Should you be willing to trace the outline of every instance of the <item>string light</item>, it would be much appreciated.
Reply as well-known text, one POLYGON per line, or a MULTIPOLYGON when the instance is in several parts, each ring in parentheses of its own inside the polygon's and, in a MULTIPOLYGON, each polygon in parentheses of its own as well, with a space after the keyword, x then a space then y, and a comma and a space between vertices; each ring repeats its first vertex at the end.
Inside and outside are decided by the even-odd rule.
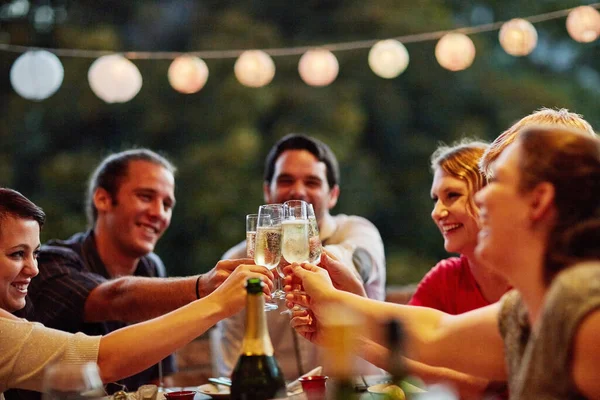
POLYGON ((441 66, 451 71, 459 71, 468 68, 472 63, 475 57, 476 50, 472 40, 465 34, 455 32, 451 32, 443 36, 438 42, 435 48, 435 57, 441 66))
POLYGON ((93 92, 100 98, 108 103, 122 103, 131 100, 140 91, 142 84, 142 77, 136 66, 126 58, 120 55, 114 54, 101 57, 93 62, 88 72, 88 81, 93 92))
POLYGON ((596 9, 589 6, 581 6, 572 10, 567 17, 566 23, 567 31, 572 38, 577 41, 587 43, 596 40, 600 34, 600 14, 596 9))
POLYGON ((269 55, 260 50, 250 50, 241 54, 234 66, 234 73, 240 83, 246 86, 257 88, 264 86, 271 82, 275 74, 275 64, 269 55))
POLYGON ((325 49, 314 49, 306 52, 300 59, 298 68, 300 76, 304 82, 311 86, 326 86, 332 83, 337 77, 339 70, 339 65, 337 59, 333 53, 325 49))
POLYGON ((28 51, 19 56, 11 68, 10 73, 10 77, 11 85, 18 94, 26 99, 38 101, 46 99, 55 93, 62 84, 64 73, 63 67, 58 57, 48 51, 42 50, 36 51, 28 51))
POLYGON ((168 78, 170 85, 177 91, 186 94, 196 93, 203 88, 207 81, 209 73, 208 67, 204 61, 197 57, 185 56, 179 56, 173 60, 168 70, 168 78))
POLYGON ((533 25, 529 21, 520 18, 516 18, 505 23, 500 30, 499 35, 499 40, 501 45, 506 52, 514 56, 525 56, 532 52, 537 43, 537 32, 533 25))
POLYGON ((409 56, 408 52, 403 44, 393 39, 377 42, 369 51, 368 62, 370 67, 375 74, 383 78, 390 79, 394 78, 401 74, 407 68, 409 61, 409 56))
MULTIPOLYGON (((579 42, 590 42, 596 40, 600 34, 600 2, 588 5, 521 18, 517 27, 513 19, 507 23, 497 22, 451 30, 429 32, 411 35, 398 36, 383 41, 371 40, 324 44, 320 46, 318 51, 312 46, 251 50, 267 56, 270 63, 262 56, 261 64, 265 74, 258 77, 256 70, 253 79, 244 82, 244 73, 235 71, 243 56, 248 50, 230 50, 179 52, 140 52, 136 51, 117 54, 111 51, 102 51, 81 49, 45 48, 6 44, 0 44, 0 51, 19 53, 25 53, 31 51, 46 51, 60 57, 97 58, 88 72, 88 77, 94 93, 108 102, 127 101, 135 96, 141 87, 142 81, 141 75, 133 63, 126 64, 120 61, 131 79, 118 94, 116 89, 106 90, 98 87, 92 78, 92 69, 100 59, 106 56, 119 57, 126 61, 131 60, 173 60, 182 56, 199 60, 237 58, 234 70, 239 81, 247 86, 260 87, 270 83, 274 76, 275 66, 271 57, 300 56, 299 69, 300 76, 308 84, 314 86, 326 86, 335 80, 339 71, 339 65, 333 52, 370 48, 369 64, 374 73, 383 78, 391 79, 402 73, 408 64, 409 56, 404 45, 414 43, 437 40, 436 57, 441 65, 450 70, 457 71, 467 68, 471 65, 475 56, 475 48, 468 35, 498 30, 505 26, 505 32, 500 32, 500 42, 506 52, 517 56, 529 54, 537 44, 537 33, 532 24, 556 19, 568 16, 566 23, 567 30, 573 39, 579 42), (382 51, 384 41, 387 50, 382 51)), ((188 67, 196 70, 197 91, 203 87, 208 77, 208 68, 204 69, 197 61, 190 64, 188 60, 188 67)), ((39 100, 43 98, 19 92, 14 84, 11 70, 11 82, 19 94, 28 99, 39 100)), ((196 93, 190 89, 181 87, 183 93, 196 93)), ((173 86, 177 79, 170 75, 169 80, 173 86)), ((103 78, 107 83, 116 77, 108 79, 108 75, 103 78)))

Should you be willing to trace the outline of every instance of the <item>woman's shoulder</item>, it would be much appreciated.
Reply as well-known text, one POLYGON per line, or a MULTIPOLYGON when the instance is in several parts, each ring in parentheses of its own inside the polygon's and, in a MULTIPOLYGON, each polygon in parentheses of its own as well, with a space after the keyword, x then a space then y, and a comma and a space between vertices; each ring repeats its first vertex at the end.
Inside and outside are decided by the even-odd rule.
POLYGON ((544 336, 549 343, 548 347, 563 349, 564 354, 561 353, 564 365, 573 361, 573 371, 572 375, 577 389, 585 395, 594 398, 600 394, 600 384, 590 371, 597 371, 600 366, 600 349, 597 345, 597 334, 600 329, 600 261, 578 263, 560 272, 553 280, 549 289, 544 306, 542 321, 543 325, 540 336, 544 336), (543 332, 552 332, 545 336, 543 332))
POLYGON ((565 301, 578 303, 583 302, 600 302, 600 261, 589 261, 576 264, 561 271, 553 280, 548 291, 546 305, 549 307, 565 305, 565 301))
POLYGON ((517 290, 513 289, 503 295, 499 301, 500 307, 498 322, 499 320, 499 329, 503 337, 507 337, 507 335, 520 335, 520 333, 528 329, 528 314, 526 308, 524 307, 520 293, 517 290))

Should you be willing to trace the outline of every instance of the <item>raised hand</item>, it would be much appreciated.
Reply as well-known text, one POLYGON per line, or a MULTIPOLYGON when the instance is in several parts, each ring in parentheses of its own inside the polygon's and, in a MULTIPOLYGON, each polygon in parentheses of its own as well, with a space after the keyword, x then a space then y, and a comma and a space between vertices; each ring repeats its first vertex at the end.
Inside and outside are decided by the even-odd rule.
POLYGON ((285 269, 290 274, 285 277, 286 283, 285 289, 287 293, 286 298, 289 309, 296 304, 310 308, 306 310, 302 310, 292 309, 292 317, 290 324, 298 333, 306 339, 316 344, 324 346, 332 343, 326 339, 329 335, 327 325, 322 323, 325 319, 328 312, 328 307, 335 303, 336 299, 336 292, 339 293, 334 287, 326 270, 310 264, 293 264, 285 269), (298 290, 304 289, 304 292, 298 290))
POLYGON ((206 273, 200 276, 198 283, 198 293, 200 298, 207 296, 220 286, 236 269, 239 266, 243 264, 254 264, 254 260, 249 258, 240 258, 242 259, 220 260, 213 269, 206 273))
POLYGON ((246 293, 245 285, 248 278, 258 278, 262 279, 264 283, 263 291, 268 298, 273 288, 273 282, 274 278, 273 273, 263 266, 251 265, 244 264, 238 265, 235 269, 227 278, 210 296, 217 296, 219 302, 225 310, 226 317, 233 315, 245 307, 246 293))
POLYGON ((293 264, 285 268, 286 273, 285 282, 285 291, 287 292, 286 299, 290 302, 303 306, 312 308, 320 306, 335 297, 336 290, 326 270, 311 264, 306 263, 301 265, 297 264, 293 264))
POLYGON ((362 282, 358 277, 353 266, 347 266, 339 261, 324 249, 323 250, 320 261, 319 266, 327 270, 335 288, 341 290, 353 293, 361 296, 366 297, 366 293, 362 282))

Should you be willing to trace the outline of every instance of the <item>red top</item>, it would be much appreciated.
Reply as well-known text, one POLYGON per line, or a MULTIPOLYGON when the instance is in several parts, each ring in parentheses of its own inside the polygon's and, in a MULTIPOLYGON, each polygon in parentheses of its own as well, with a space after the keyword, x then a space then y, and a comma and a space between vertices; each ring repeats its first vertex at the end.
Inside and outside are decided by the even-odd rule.
POLYGON ((416 291, 409 302, 410 305, 421 306, 437 309, 454 315, 463 313, 492 304, 483 297, 480 289, 471 272, 467 258, 463 256, 459 257, 454 257, 442 260, 426 274, 419 284, 416 291))

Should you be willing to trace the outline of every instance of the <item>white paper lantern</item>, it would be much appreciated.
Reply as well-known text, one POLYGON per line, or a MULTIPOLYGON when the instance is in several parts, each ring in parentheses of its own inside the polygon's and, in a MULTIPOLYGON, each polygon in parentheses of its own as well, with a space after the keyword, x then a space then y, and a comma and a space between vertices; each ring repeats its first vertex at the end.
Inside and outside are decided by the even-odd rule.
POLYGON ((326 86, 332 83, 337 77, 339 70, 339 64, 334 54, 327 50, 323 49, 314 49, 306 52, 300 59, 298 68, 300 76, 305 83, 312 86, 326 86))
POLYGON ((24 98, 31 100, 43 100, 54 94, 62 84, 64 76, 64 70, 60 61, 56 55, 50 52, 43 50, 36 50, 34 51, 28 51, 19 56, 11 68, 10 73, 10 79, 12 86, 17 93, 24 98))
POLYGON ((209 72, 207 65, 203 60, 197 57, 189 56, 179 56, 173 60, 168 70, 168 79, 171 86, 177 91, 186 94, 190 94, 195 93, 202 89, 206 83, 208 78, 209 72))
POLYGON ((475 47, 471 39, 466 35, 459 33, 448 33, 441 38, 438 42, 435 49, 435 55, 438 62, 442 67, 452 71, 459 71, 468 68, 473 62, 476 52, 475 47))
POLYGON ((504 50, 509 54, 515 56, 524 56, 530 54, 536 46, 538 37, 537 32, 533 25, 528 20, 517 18, 504 23, 501 28, 499 34, 499 41, 504 50))
POLYGON ((257 88, 269 84, 272 80, 275 74, 275 65, 271 57, 263 51, 259 50, 250 50, 242 53, 234 65, 234 73, 240 83, 246 86, 257 88))
POLYGON ((117 54, 102 56, 93 62, 88 72, 88 81, 93 92, 101 99, 108 103, 122 103, 130 100, 137 95, 141 88, 142 84, 142 77, 137 67, 129 59, 117 54))
POLYGON ((371 49, 369 53, 368 60, 369 65, 375 74, 383 78, 389 79, 394 78, 401 74, 407 67, 409 62, 409 55, 404 45, 396 40, 391 39, 377 42, 371 49))
POLYGON ((600 13, 595 8, 588 6, 581 6, 572 10, 569 14, 566 21, 566 27, 569 34, 575 41, 587 43, 596 40, 600 34, 600 13))

